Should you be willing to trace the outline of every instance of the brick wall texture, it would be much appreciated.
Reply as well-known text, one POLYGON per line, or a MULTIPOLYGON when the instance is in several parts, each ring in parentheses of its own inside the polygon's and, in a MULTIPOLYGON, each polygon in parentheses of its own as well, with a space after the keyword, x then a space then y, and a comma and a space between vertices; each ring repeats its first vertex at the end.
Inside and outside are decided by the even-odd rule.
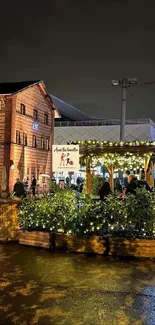
POLYGON ((2 169, 5 165, 7 174, 7 191, 12 191, 14 183, 16 182, 16 178, 20 177, 22 181, 28 177, 30 182, 34 174, 38 178, 38 182, 43 182, 39 175, 43 173, 51 176, 52 174, 51 159, 52 161, 51 152, 53 140, 54 126, 53 121, 54 117, 52 109, 52 104, 48 99, 46 92, 41 82, 40 84, 35 84, 13 95, 3 96, 3 105, 1 106, 0 117, 0 191, 1 193, 2 173, 2 169), (34 129, 34 119, 33 115, 34 109, 37 110, 38 117, 37 120, 38 130, 34 129), (21 114, 21 104, 25 105, 25 115, 21 114), (48 114, 48 126, 44 122, 44 114, 48 114), (33 147, 32 141, 33 136, 36 136, 36 148, 33 147), (17 131, 20 131, 20 144, 17 143, 17 131), (27 136, 27 145, 24 145, 24 132, 27 136), (10 166, 13 162, 14 169, 11 169, 10 166), (47 148, 47 141, 49 141, 49 148, 47 148), (44 149, 41 145, 44 140, 44 149))

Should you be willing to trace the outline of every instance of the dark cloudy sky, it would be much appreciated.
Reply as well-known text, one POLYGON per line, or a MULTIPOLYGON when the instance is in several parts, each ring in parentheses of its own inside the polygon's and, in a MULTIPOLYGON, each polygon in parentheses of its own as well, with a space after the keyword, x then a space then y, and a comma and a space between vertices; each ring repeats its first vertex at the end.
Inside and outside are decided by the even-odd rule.
MULTIPOLYGON (((25 1, 17 0, 5 0, 1 5, 0 34, 0 81, 9 81, 38 79, 43 79, 48 88, 49 92, 67 102, 74 105, 89 115, 107 118, 119 118, 120 112, 120 88, 110 86, 110 79, 125 77, 137 77, 140 83, 155 80, 155 12, 153 8, 154 0, 85 0, 29 0, 25 1)), ((127 114, 129 118, 139 118, 150 117, 155 120, 155 83, 154 85, 130 89, 127 108, 127 114), (135 95, 130 96, 134 91, 135 95)))

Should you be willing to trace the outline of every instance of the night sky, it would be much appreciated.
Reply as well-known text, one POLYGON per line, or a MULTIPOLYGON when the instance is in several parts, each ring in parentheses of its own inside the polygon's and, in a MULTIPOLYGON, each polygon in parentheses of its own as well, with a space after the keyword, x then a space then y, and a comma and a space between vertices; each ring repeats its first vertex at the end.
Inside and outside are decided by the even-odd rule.
MULTIPOLYGON (((1 5, 0 32, 0 82, 39 79, 43 79, 50 93, 80 109, 91 116, 97 116, 105 118, 120 118, 120 97, 121 89, 110 85, 110 80, 125 77, 137 77, 140 83, 147 81, 155 81, 155 12, 153 8, 154 0, 87 0, 37 0, 17 1, 5 0, 1 5)), ((155 84, 150 86, 138 86, 128 90, 127 118, 152 118, 155 122, 155 84)))

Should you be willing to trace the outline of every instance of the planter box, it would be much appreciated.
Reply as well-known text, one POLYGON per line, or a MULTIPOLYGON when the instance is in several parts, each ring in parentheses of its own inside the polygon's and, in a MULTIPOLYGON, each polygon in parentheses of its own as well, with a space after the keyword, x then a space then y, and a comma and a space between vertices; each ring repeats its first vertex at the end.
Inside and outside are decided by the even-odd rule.
POLYGON ((54 250, 55 244, 55 234, 47 233, 49 232, 35 231, 24 231, 20 230, 19 239, 19 244, 33 246, 38 247, 42 247, 47 249, 51 249, 52 247, 54 250))
POLYGON ((140 257, 155 258, 155 239, 135 239, 135 240, 123 238, 116 238, 112 237, 114 238, 109 238, 109 255, 126 256, 140 257))
POLYGON ((79 236, 63 234, 56 234, 56 247, 58 250, 71 252, 88 253, 92 253, 105 255, 116 256, 126 256, 150 258, 155 258, 155 239, 135 239, 137 240, 123 238, 111 237, 104 238, 97 236, 79 236))
POLYGON ((45 232, 37 231, 20 231, 19 236, 19 244, 40 247, 48 249, 53 249, 54 252, 55 248, 59 251, 83 253, 91 253, 103 255, 116 256, 130 256, 134 257, 155 258, 155 239, 150 240, 148 239, 135 239, 137 240, 123 238, 111 237, 104 238, 97 236, 80 236, 65 234, 57 234, 45 232))
POLYGON ((80 236, 64 234, 56 234, 56 248, 59 250, 64 251, 75 252, 84 253, 88 253, 105 254, 106 248, 106 241, 104 238, 97 236, 80 236))

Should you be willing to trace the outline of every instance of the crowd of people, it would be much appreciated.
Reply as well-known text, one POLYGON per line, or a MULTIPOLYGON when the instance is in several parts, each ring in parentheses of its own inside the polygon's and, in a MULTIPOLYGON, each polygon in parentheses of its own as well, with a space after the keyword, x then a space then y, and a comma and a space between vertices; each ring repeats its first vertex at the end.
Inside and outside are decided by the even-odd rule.
MULTIPOLYGON (((18 177, 16 180, 16 184, 15 182, 13 191, 15 196, 20 198, 25 197, 26 197, 28 193, 28 189, 29 185, 28 179, 25 181, 23 182, 22 183, 18 177)), ((35 177, 36 176, 33 176, 30 188, 32 189, 30 189, 31 191, 33 196, 35 196, 36 193, 37 181, 35 177)))
MULTIPOLYGON (((116 180, 115 185, 115 192, 117 192, 119 198, 123 198, 125 194, 126 195, 131 194, 136 194, 136 189, 139 188, 145 188, 150 192, 152 192, 152 190, 148 184, 144 179, 138 180, 136 176, 134 174, 130 174, 128 177, 128 182, 127 186, 123 188, 119 179, 116 180)), ((19 178, 17 178, 13 191, 15 196, 20 198, 22 197, 26 197, 28 194, 28 190, 29 184, 28 180, 21 182, 19 178)), ((106 179, 100 189, 98 194, 100 198, 100 200, 104 201, 108 195, 112 194, 112 192, 109 181, 107 180, 106 179)), ((81 193, 83 192, 84 186, 84 181, 82 178, 78 178, 77 181, 77 186, 75 186, 76 193, 77 197, 81 193)), ((37 181, 34 175, 30 186, 30 193, 33 197, 34 196, 36 195, 37 181)))
MULTIPOLYGON (((119 179, 117 179, 115 186, 115 190, 118 194, 119 199, 120 198, 123 198, 124 195, 132 194, 135 195, 138 188, 145 188, 150 192, 152 192, 152 189, 144 179, 140 180, 138 180, 136 176, 134 174, 130 174, 128 177, 128 183, 126 187, 124 189, 123 186, 121 184, 119 179)), ((112 190, 111 189, 110 184, 106 179, 99 191, 99 194, 100 200, 104 201, 108 195, 112 194, 112 190)))

